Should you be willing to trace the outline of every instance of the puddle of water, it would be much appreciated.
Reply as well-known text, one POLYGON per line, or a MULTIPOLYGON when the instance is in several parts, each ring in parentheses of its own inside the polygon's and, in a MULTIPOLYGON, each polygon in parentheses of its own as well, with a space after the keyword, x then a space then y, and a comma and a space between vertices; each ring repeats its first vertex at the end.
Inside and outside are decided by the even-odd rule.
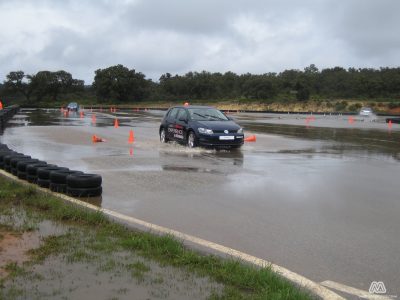
POLYGON ((219 171, 214 169, 202 168, 191 167, 183 166, 165 165, 163 165, 162 168, 165 171, 172 171, 185 172, 204 173, 219 174, 223 174, 223 173, 219 171))
POLYGON ((350 153, 363 152, 367 151, 370 155, 388 155, 397 160, 400 152, 400 131, 387 132, 382 130, 370 129, 342 128, 338 128, 318 127, 308 128, 304 126, 299 126, 280 124, 248 124, 246 127, 252 131, 282 136, 292 138, 299 138, 314 141, 322 141, 329 142, 330 146, 324 145, 324 150, 331 148, 336 152, 340 151, 343 154, 350 153))
POLYGON ((40 244, 40 235, 38 231, 32 232, 17 233, 10 231, 0 231, 0 278, 6 277, 9 273, 5 270, 5 266, 10 263, 15 263, 19 265, 28 260, 29 260, 29 256, 27 255, 27 251, 31 249, 38 248, 40 244))
MULTIPOLYGON (((30 231, 18 232, 0 229, 0 277, 5 277, 9 274, 4 268, 10 263, 15 263, 20 266, 24 262, 29 260, 28 251, 39 247, 43 238, 54 235, 60 235, 65 233, 66 229, 64 226, 56 224, 47 220, 46 220, 33 224, 38 229, 30 231)), ((25 223, 29 221, 25 214, 26 213, 17 212, 9 216, 2 215, 0 219, 0 224, 6 225, 17 229, 25 223)))
POLYGON ((207 299, 212 292, 218 293, 222 290, 222 286, 211 282, 206 278, 198 277, 183 271, 167 267, 162 267, 155 263, 150 262, 140 257, 120 252, 122 253, 113 253, 112 259, 105 257, 101 260, 91 264, 74 262, 70 263, 59 256, 48 259, 42 264, 34 266, 32 275, 27 278, 17 278, 12 285, 6 286, 4 294, 16 287, 21 295, 21 299, 29 298, 42 299, 66 298, 71 299, 175 299, 207 299), (40 274, 40 279, 35 279, 34 274, 40 274), (134 267, 129 270, 128 265, 139 267, 134 267))

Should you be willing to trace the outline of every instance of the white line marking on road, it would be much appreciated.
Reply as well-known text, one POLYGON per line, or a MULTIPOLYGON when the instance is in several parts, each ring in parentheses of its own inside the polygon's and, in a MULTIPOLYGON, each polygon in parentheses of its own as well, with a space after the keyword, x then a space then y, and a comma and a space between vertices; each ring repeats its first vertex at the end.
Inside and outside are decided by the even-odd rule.
POLYGON ((155 232, 161 234, 167 234, 173 236, 179 240, 183 241, 187 241, 200 246, 220 252, 222 254, 228 255, 233 258, 261 267, 269 267, 275 272, 298 286, 307 290, 323 299, 330 300, 344 300, 344 298, 318 283, 278 265, 274 264, 265 260, 225 246, 177 231, 128 216, 122 214, 108 209, 102 208, 63 194, 53 192, 45 188, 43 188, 20 179, 17 177, 2 170, 0 170, 0 174, 19 182, 24 185, 34 187, 43 192, 49 194, 80 206, 82 206, 95 211, 99 211, 115 219, 123 221, 129 224, 140 226, 151 232, 155 232))
POLYGON ((367 291, 355 288, 342 284, 332 281, 327 280, 320 283, 322 285, 329 288, 346 293, 348 294, 357 296, 361 298, 372 300, 393 300, 393 298, 388 296, 382 295, 372 294, 367 291))

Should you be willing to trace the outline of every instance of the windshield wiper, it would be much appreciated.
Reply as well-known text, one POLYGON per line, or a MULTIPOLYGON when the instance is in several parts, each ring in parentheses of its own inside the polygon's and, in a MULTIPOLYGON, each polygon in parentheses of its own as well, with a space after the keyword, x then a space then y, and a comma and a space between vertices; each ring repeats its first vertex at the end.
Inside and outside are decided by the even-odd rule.
POLYGON ((201 117, 205 119, 208 118, 206 116, 195 112, 193 114, 201 117))
POLYGON ((205 115, 208 117, 214 118, 218 120, 224 120, 224 119, 217 116, 209 115, 205 115))

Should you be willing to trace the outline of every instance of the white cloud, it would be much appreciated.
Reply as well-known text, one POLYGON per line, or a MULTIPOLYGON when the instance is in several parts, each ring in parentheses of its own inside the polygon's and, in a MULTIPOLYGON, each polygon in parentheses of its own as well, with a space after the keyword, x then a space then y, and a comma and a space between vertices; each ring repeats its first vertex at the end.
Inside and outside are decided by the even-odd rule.
POLYGON ((120 63, 137 70, 156 80, 164 73, 181 73, 205 70, 219 72, 232 71, 240 73, 250 72, 255 73, 278 72, 288 68, 302 68, 314 62, 320 68, 338 65, 346 67, 361 67, 398 66, 397 58, 400 48, 400 40, 397 30, 400 26, 400 20, 396 14, 400 7, 400 2, 393 0, 350 0, 339 3, 332 0, 310 1, 282 0, 215 1, 149 0, 94 1, 88 0, 52 1, 48 0, 30 1, 8 1, 2 0, 0 6, 0 81, 9 71, 23 70, 27 73, 34 73, 40 70, 65 70, 91 84, 95 70, 120 63))

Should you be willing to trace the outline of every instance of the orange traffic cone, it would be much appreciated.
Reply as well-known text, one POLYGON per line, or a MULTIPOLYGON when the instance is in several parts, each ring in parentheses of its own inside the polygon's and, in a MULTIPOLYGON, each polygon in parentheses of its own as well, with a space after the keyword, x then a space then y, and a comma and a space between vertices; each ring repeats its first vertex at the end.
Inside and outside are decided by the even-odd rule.
POLYGON ((391 130, 393 125, 392 124, 392 120, 389 120, 388 125, 389 130, 391 130))
POLYGON ((249 142, 256 142, 256 136, 254 135, 252 135, 244 139, 244 141, 249 142))
POLYGON ((117 128, 119 127, 119 123, 117 118, 116 118, 114 123, 114 127, 117 128))
POLYGON ((93 135, 92 138, 92 142, 94 143, 101 142, 105 142, 106 140, 96 136, 97 135, 93 135))
POLYGON ((132 129, 131 128, 129 135, 128 143, 132 144, 134 141, 134 133, 132 129))
POLYGON ((92 116, 92 124, 96 124, 96 116, 94 113, 92 116))
POLYGON ((1 101, 0 102, 0 110, 4 109, 3 108, 3 105, 1 101))
POLYGON ((348 119, 348 123, 351 124, 353 124, 354 123, 354 119, 351 115, 348 119))
POLYGON ((84 114, 83 111, 80 111, 80 118, 84 118, 84 114))

